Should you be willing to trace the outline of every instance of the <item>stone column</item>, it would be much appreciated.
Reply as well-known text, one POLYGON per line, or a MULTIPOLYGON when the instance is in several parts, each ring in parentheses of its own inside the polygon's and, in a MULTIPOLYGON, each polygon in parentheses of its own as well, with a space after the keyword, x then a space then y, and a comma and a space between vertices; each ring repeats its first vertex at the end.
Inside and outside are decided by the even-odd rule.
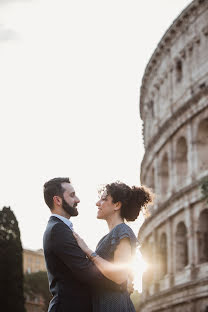
POLYGON ((159 88, 157 83, 155 83, 154 86, 154 94, 155 94, 154 98, 154 102, 155 108, 154 106, 155 118, 155 129, 158 129, 160 124, 160 114, 159 99, 159 88))
POLYGON ((169 287, 172 287, 174 283, 174 277, 173 270, 174 272, 173 264, 174 266, 173 260, 174 262, 173 255, 173 238, 172 223, 172 219, 170 218, 168 218, 166 222, 166 226, 167 240, 167 258, 169 282, 169 287))
POLYGON ((175 167, 174 156, 173 145, 172 140, 169 141, 168 152, 168 162, 169 176, 169 180, 168 197, 172 195, 170 194, 173 194, 175 190, 175 186, 176 184, 175 179, 176 175, 175 171, 176 171, 175 167))
POLYGON ((158 157, 155 157, 154 162, 154 181, 155 189, 154 191, 156 195, 155 199, 154 208, 157 209, 158 207, 158 202, 157 197, 159 196, 160 192, 160 181, 159 174, 158 161, 158 157))
POLYGON ((171 190, 172 194, 175 192, 177 184, 177 178, 176 161, 176 145, 173 141, 173 140, 170 141, 171 147, 171 168, 170 177, 172 186, 171 190))
POLYGON ((153 264, 154 270, 153 277, 154 289, 154 293, 157 293, 159 290, 159 260, 158 249, 157 234, 155 228, 152 233, 153 239, 153 264))
POLYGON ((195 275, 195 266, 196 262, 195 247, 194 230, 193 216, 192 213, 190 205, 186 200, 187 203, 185 207, 185 218, 187 230, 187 237, 188 243, 187 241, 188 249, 188 261, 191 271, 192 279, 194 279, 195 275))
POLYGON ((173 64, 170 63, 169 68, 170 84, 170 106, 171 114, 175 113, 174 112, 174 100, 173 102, 174 96, 174 88, 173 73, 173 64))
MULTIPOLYGON (((146 272, 144 272, 142 276, 142 294, 143 300, 145 300, 148 294, 148 290, 146 280, 146 272)), ((145 239, 142 243, 141 249, 140 250, 142 254, 142 257, 145 258, 145 251, 146 245, 146 241, 145 239)))
POLYGON ((194 128, 191 122, 187 125, 187 136, 188 154, 188 172, 190 183, 192 180, 192 182, 196 179, 197 167, 197 152, 196 147, 197 145, 196 138, 194 138, 194 131, 195 133, 194 128))

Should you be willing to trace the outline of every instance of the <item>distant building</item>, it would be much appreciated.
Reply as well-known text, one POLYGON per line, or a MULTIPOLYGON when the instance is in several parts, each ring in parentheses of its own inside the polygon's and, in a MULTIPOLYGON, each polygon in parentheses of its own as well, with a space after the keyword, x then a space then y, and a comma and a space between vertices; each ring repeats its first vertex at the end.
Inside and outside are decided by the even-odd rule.
POLYGON ((143 289, 139 312, 208 312, 208 205, 202 197, 200 186, 203 179, 208 178, 208 0, 194 0, 179 16, 167 31, 158 45, 146 68, 141 87, 140 109, 141 117, 144 123, 144 137, 145 153, 141 167, 141 182, 153 189, 156 194, 156 201, 149 216, 139 230, 139 239, 142 246, 142 252, 149 265, 143 279, 143 289))
POLYGON ((45 312, 44 307, 44 302, 42 296, 37 296, 34 298, 29 297, 31 296, 26 295, 25 302, 25 307, 27 312, 45 312))
POLYGON ((23 269, 24 273, 32 273, 40 271, 46 271, 45 261, 43 251, 44 250, 40 249, 36 251, 25 249, 23 251, 23 269))
MULTIPOLYGON (((23 270, 24 274, 28 274, 37 272, 42 271, 46 271, 45 261, 44 256, 43 250, 41 249, 34 251, 35 250, 24 249, 23 252, 23 270)), ((43 299, 41 295, 36 295, 32 297, 27 294, 25 294, 25 307, 27 312, 44 312, 44 303, 43 299)))

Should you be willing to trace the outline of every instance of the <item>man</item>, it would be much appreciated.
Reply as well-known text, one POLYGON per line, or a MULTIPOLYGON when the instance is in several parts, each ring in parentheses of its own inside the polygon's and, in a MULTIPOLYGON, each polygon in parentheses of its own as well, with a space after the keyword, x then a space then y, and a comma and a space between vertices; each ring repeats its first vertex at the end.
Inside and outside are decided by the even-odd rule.
POLYGON ((88 312, 92 311, 90 291, 91 293, 91 287, 106 287, 112 289, 119 289, 120 286, 105 278, 91 261, 90 261, 79 247, 73 235, 73 226, 69 217, 78 215, 77 205, 80 201, 76 194, 74 189, 68 178, 54 178, 44 184, 44 197, 45 201, 52 213, 43 237, 43 244, 50 289, 53 297, 50 303, 48 311, 53 312, 88 312))

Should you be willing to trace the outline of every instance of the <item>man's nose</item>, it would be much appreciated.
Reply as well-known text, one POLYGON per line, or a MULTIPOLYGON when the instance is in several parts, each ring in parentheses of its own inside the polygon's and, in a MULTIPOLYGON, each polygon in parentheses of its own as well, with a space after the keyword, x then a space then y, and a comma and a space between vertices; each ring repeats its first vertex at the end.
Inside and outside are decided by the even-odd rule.
POLYGON ((78 196, 76 202, 79 203, 80 203, 80 198, 79 200, 78 196))
POLYGON ((100 199, 97 203, 96 201, 96 206, 99 206, 100 204, 100 199))

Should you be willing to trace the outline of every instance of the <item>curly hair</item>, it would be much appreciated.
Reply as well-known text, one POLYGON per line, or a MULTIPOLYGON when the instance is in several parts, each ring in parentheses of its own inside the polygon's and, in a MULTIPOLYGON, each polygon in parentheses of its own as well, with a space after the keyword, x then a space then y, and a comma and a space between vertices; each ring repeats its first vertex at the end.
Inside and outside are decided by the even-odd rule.
POLYGON ((118 181, 110 184, 108 184, 101 190, 106 192, 106 195, 110 195, 112 198, 112 203, 121 202, 121 209, 120 213, 122 218, 126 219, 128 221, 135 221, 139 215, 139 214, 141 210, 147 210, 148 205, 153 203, 153 200, 154 196, 150 189, 149 189, 145 186, 135 187, 137 186, 130 187, 124 183, 118 181))

